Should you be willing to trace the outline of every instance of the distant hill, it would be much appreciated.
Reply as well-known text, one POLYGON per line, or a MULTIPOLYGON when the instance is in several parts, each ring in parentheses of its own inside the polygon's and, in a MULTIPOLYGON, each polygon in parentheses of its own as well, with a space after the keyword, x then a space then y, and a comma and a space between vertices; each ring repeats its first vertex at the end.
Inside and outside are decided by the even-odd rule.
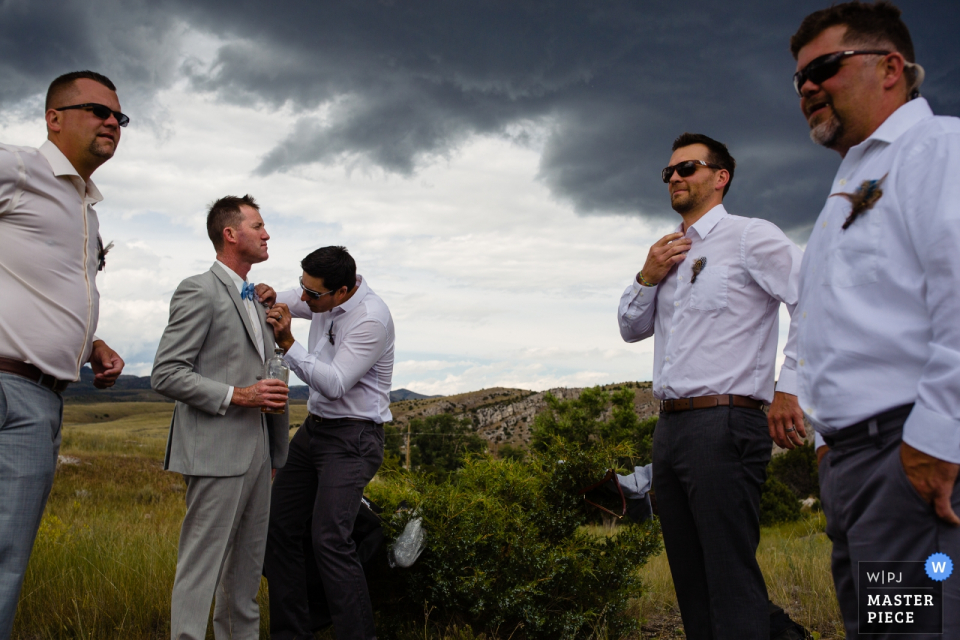
MULTIPOLYGON (((149 376, 121 375, 113 387, 104 391, 93 386, 94 375, 90 367, 83 367, 79 381, 71 384, 62 395, 67 403, 133 402, 173 402, 152 390, 149 376)), ((390 402, 397 402, 407 400, 416 400, 443 397, 441 396, 428 396, 404 389, 390 391, 390 402)), ((309 388, 305 385, 295 385, 290 388, 290 399, 294 402, 306 402, 309 396, 309 388)))

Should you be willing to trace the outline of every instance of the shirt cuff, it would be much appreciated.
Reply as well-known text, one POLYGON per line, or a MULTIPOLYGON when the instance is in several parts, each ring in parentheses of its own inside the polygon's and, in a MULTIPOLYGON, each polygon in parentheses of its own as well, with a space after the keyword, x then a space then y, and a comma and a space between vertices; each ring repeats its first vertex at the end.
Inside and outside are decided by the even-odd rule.
POLYGON ((225 397, 218 411, 218 415, 224 415, 231 403, 234 390, 235 386, 229 386, 225 397))
POLYGON ((918 402, 913 407, 903 427, 903 442, 920 451, 935 458, 956 464, 960 464, 960 422, 928 409, 923 406, 918 402))
POLYGON ((284 355, 283 360, 289 364, 293 364, 298 365, 307 357, 308 353, 307 349, 302 344, 296 341, 284 355))
POLYGON ((776 391, 797 396, 797 382, 796 371, 782 367, 776 386, 776 391))

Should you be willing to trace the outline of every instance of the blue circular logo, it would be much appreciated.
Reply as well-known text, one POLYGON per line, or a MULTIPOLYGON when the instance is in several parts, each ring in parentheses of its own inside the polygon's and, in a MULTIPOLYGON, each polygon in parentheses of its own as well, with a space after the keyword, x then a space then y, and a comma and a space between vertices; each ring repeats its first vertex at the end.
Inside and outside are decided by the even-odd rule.
POLYGON ((952 574, 953 568, 953 563, 948 555, 941 553, 934 553, 925 561, 925 569, 928 576, 935 581, 944 581, 952 574))

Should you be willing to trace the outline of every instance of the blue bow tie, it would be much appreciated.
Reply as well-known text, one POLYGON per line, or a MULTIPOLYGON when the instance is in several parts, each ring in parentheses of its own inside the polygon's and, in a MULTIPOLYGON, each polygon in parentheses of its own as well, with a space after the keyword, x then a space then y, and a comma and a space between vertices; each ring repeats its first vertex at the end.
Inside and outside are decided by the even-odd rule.
POLYGON ((251 283, 245 282, 243 286, 241 294, 241 298, 245 300, 248 299, 252 301, 256 301, 255 294, 255 286, 251 283))

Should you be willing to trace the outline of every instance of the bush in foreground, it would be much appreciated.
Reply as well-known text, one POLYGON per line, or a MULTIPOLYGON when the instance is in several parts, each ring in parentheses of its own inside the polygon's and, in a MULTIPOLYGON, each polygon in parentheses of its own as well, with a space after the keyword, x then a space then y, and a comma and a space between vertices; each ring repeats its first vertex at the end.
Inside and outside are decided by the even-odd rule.
POLYGON ((614 537, 594 536, 582 527, 589 514, 577 490, 596 481, 615 460, 630 456, 627 445, 585 448, 557 439, 520 461, 487 456, 471 458, 445 482, 437 482, 428 476, 397 473, 369 486, 368 493, 391 514, 384 523, 388 539, 395 539, 412 517, 421 517, 427 534, 427 549, 411 569, 393 569, 388 591, 378 604, 382 630, 406 628, 428 610, 431 622, 466 624, 478 632, 490 632, 498 637, 568 639, 585 638, 601 628, 613 639, 636 631, 639 620, 628 612, 629 601, 640 596, 639 566, 660 549, 659 532, 655 524, 621 526, 614 537), (395 511, 404 500, 410 509, 395 511))

